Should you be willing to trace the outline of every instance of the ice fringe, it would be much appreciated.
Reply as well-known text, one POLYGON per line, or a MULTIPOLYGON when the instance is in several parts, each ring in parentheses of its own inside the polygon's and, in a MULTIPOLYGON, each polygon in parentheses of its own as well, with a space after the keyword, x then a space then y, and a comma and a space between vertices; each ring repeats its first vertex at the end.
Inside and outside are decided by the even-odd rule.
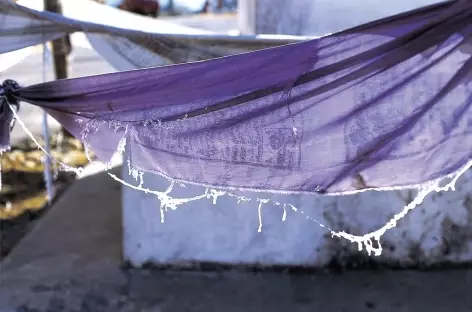
MULTIPOLYGON (((276 206, 281 206, 283 210, 282 220, 285 221, 287 208, 295 212, 303 214, 305 218, 317 223, 320 227, 327 228, 332 237, 336 237, 343 238, 353 243, 357 243, 359 251, 365 250, 369 256, 380 256, 383 250, 380 240, 383 235, 389 230, 395 227, 399 221, 403 218, 412 210, 422 203, 427 196, 434 192, 454 191, 456 182, 468 169, 472 167, 472 162, 470 159, 466 165, 456 172, 436 180, 424 184, 419 186, 413 186, 398 188, 385 189, 385 190, 402 189, 417 189, 418 193, 410 203, 403 207, 402 211, 395 215, 382 227, 374 231, 361 236, 347 233, 343 231, 335 231, 315 220, 301 210, 290 204, 285 204, 268 199, 257 198, 258 206, 258 213, 259 225, 258 232, 262 232, 262 208, 264 204, 271 203, 276 206), (447 179, 452 179, 444 186, 439 185, 447 179)), ((204 194, 186 198, 176 198, 170 195, 174 187, 176 182, 166 176, 169 182, 169 187, 163 191, 152 190, 144 187, 144 172, 132 166, 129 160, 127 162, 129 173, 138 183, 136 186, 123 180, 109 171, 111 168, 111 162, 105 163, 92 160, 89 153, 90 147, 87 141, 87 136, 92 128, 99 129, 93 123, 89 123, 83 127, 82 139, 87 157, 90 163, 96 163, 100 164, 110 177, 125 186, 149 194, 155 195, 160 200, 160 210, 161 222, 164 222, 164 216, 168 209, 175 210, 181 205, 190 202, 203 199, 211 199, 214 205, 219 197, 225 195, 236 199, 238 203, 242 201, 246 202, 253 199, 237 195, 227 190, 223 190, 206 187, 204 194)), ((25 132, 42 151, 55 162, 59 163, 64 170, 73 171, 80 177, 83 173, 83 169, 71 167, 57 160, 45 150, 29 131, 12 106, 9 105, 17 122, 25 132)), ((120 156, 124 156, 126 144, 126 137, 128 130, 125 125, 125 131, 118 145, 114 157, 120 156)), ((120 125, 108 122, 108 126, 118 129, 120 125)))

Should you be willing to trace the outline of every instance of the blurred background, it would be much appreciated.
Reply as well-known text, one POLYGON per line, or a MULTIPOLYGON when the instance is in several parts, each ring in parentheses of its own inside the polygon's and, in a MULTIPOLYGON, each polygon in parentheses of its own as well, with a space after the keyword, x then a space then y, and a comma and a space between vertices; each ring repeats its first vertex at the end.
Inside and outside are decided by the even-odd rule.
POLYGON ((237 0, 95 0, 95 1, 118 8, 138 14, 153 16, 157 17, 161 15, 172 15, 195 14, 213 12, 227 12, 236 11, 237 5, 237 0))

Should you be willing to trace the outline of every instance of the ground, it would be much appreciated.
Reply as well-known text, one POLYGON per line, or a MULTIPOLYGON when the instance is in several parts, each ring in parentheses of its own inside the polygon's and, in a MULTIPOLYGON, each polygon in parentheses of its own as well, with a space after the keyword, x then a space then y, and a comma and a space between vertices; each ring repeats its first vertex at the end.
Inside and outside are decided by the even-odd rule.
MULTIPOLYGON (((309 271, 226 269, 212 267, 191 271, 128 268, 122 261, 120 186, 104 173, 98 173, 77 181, 62 195, 54 206, 2 263, 0 278, 0 311, 11 312, 201 312, 242 311, 248 312, 271 311, 277 312, 294 311, 306 312, 325 311, 360 312, 366 311, 399 312, 419 311, 440 312, 448 311, 469 312, 472 306, 470 291, 472 284, 472 269, 460 269, 425 271, 417 270, 365 270, 309 271)), ((119 175, 119 167, 112 172, 119 175)))
MULTIPOLYGON (((26 135, 17 122, 12 134, 13 151, 2 155, 1 160, 3 183, 0 193, 0 259, 5 256, 24 234, 28 232, 32 222, 42 215, 47 205, 47 200, 42 172, 44 155, 26 135)), ((42 82, 42 47, 33 47, 22 60, 22 52, 18 53, 20 62, 0 72, 0 80, 13 79, 22 85, 29 85, 42 82)), ((92 50, 83 46, 84 38, 79 36, 78 43, 75 47, 72 61, 69 70, 71 77, 77 77, 101 73, 112 72, 112 68, 106 63, 92 50)), ((88 163, 83 152, 83 147, 78 140, 66 140, 60 149, 55 149, 55 154, 60 159, 74 166, 82 166, 88 163)), ((36 137, 40 139, 42 135, 42 110, 37 107, 22 103, 19 115, 36 137)), ((60 172, 55 183, 59 193, 75 179, 71 173, 60 172)), ((0 63, 7 62, 16 63, 15 55, 0 55, 0 63)), ((58 133, 59 125, 53 120, 49 121, 52 134, 58 133)), ((47 77, 52 77, 52 67, 46 67, 47 77)), ((51 143, 55 147, 57 138, 53 137, 51 143)))

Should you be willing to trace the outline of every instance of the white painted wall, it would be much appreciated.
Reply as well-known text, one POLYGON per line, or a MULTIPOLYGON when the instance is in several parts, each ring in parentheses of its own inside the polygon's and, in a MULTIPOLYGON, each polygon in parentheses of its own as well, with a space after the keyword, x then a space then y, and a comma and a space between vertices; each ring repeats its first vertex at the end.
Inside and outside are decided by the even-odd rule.
MULTIPOLYGON (((237 193, 241 195, 252 197, 253 201, 237 203, 235 199, 226 196, 220 197, 215 205, 207 199, 183 205, 174 211, 164 213, 164 223, 160 222, 160 203, 155 196, 123 187, 124 225, 124 257, 137 267, 145 263, 182 265, 193 262, 218 262, 234 264, 278 264, 322 267, 333 261, 341 263, 350 257, 363 261, 368 258, 364 252, 357 252, 357 246, 341 239, 332 238, 326 228, 321 227, 315 220, 334 230, 342 230, 355 234, 365 234, 382 226, 412 198, 411 191, 387 192, 374 192, 336 198, 332 197, 273 195, 269 198, 285 203, 290 203, 299 208, 298 213, 289 209, 283 222, 284 211, 281 207, 267 204, 262 206, 262 231, 258 233, 259 219, 257 197, 270 197, 265 194, 237 193)), ((422 206, 418 207, 383 237, 384 254, 372 260, 396 265, 433 264, 445 261, 459 262, 472 260, 472 184, 468 182, 472 176, 470 172, 460 179, 456 192, 432 194, 422 206)), ((145 186, 152 189, 165 190, 169 184, 164 179, 151 175, 145 175, 145 186)), ((188 186, 184 189, 178 189, 176 195, 188 197, 204 193, 204 187, 188 186)))
POLYGON ((256 33, 272 34, 273 33, 291 35, 323 35, 345 29, 371 21, 417 8, 434 3, 443 2, 443 0, 254 0, 256 3, 256 33))
MULTIPOLYGON (((124 226, 124 256, 132 265, 139 266, 145 263, 162 264, 184 264, 194 262, 220 262, 229 264, 298 265, 322 267, 333 261, 341 264, 351 258, 360 261, 370 260, 365 253, 357 251, 357 245, 341 239, 332 238, 326 228, 321 228, 315 220, 336 231, 342 230, 354 234, 364 234, 381 227, 412 198, 412 191, 386 192, 372 192, 342 197, 295 196, 240 193, 253 198, 250 202, 237 204, 233 198, 221 197, 214 206, 209 199, 183 205, 178 210, 165 213, 165 223, 160 222, 160 204, 156 197, 124 187, 123 192, 124 226), (283 211, 281 207, 266 205, 262 208, 262 231, 258 232, 259 222, 258 203, 253 199, 269 197, 274 200, 292 204, 299 208, 299 212, 287 211, 286 221, 282 221, 283 211)), ((456 263, 472 260, 472 184, 468 181, 472 179, 472 173, 468 172, 460 181, 456 191, 430 195, 424 204, 416 209, 385 235, 381 241, 385 249, 381 256, 372 260, 394 265, 436 264, 445 261, 456 263)), ((258 32, 269 33, 274 32, 298 35, 316 35, 328 30, 333 31, 403 10, 426 4, 431 1, 411 1, 399 0, 390 2, 377 0, 338 1, 334 0, 257 0, 258 32), (279 15, 280 11, 293 13, 291 17, 279 15), (267 7, 263 22, 259 17, 267 7), (309 17, 307 7, 311 8, 309 17), (312 5, 299 6, 303 3, 312 5)), ((168 185, 167 181, 148 173, 144 176, 146 188, 165 190, 168 185)), ((176 192, 187 197, 203 193, 202 187, 188 186, 176 192)), ((127 168, 124 168, 123 177, 132 184, 133 180, 127 176, 127 168)))

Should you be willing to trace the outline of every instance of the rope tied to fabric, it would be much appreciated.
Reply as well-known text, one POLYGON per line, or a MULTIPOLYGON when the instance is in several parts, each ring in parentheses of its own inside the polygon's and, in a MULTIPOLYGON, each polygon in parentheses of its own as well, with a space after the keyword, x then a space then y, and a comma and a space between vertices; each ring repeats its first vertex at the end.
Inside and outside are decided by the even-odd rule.
MULTIPOLYGON (((2 99, 0 109, 0 115, 3 116, 11 111, 8 105, 15 108, 16 112, 19 112, 20 106, 19 101, 13 96, 16 91, 21 87, 16 81, 10 79, 6 79, 0 86, 0 99, 2 99)), ((10 131, 12 131, 14 127, 16 119, 12 117, 10 125, 10 131)))
POLYGON ((0 96, 3 96, 8 98, 6 99, 10 101, 8 102, 14 102, 16 101, 12 96, 14 92, 20 88, 19 84, 15 81, 10 79, 8 79, 4 81, 0 87, 0 96))
MULTIPOLYGON (((16 119, 12 116, 19 111, 19 104, 18 100, 14 97, 14 93, 20 88, 19 84, 13 80, 5 80, 0 86, 0 154, 10 149, 10 135, 13 129, 16 119)), ((1 162, 0 165, 0 190, 2 186, 1 175, 1 162)))

